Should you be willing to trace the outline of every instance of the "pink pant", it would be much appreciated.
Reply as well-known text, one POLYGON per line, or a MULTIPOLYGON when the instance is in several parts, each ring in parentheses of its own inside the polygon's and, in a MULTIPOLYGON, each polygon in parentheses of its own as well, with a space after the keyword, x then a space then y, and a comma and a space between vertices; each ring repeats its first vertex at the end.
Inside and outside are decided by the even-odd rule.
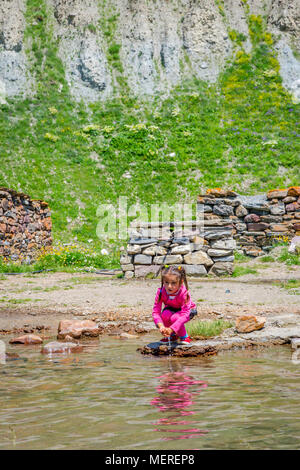
POLYGON ((172 328, 173 330, 178 336, 182 336, 182 337, 186 336, 187 333, 184 324, 176 331, 171 327, 181 316, 181 312, 175 312, 175 313, 167 309, 164 309, 161 314, 161 317, 163 321, 164 326, 172 328))

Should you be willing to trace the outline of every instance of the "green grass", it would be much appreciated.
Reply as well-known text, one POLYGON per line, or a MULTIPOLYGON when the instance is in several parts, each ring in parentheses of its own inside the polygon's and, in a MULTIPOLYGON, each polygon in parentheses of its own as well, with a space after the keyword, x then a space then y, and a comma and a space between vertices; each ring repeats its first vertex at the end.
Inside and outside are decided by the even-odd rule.
POLYGON ((262 263, 274 262, 276 261, 274 257, 270 255, 268 255, 260 257, 260 261, 264 262, 262 263))
POLYGON ((284 263, 288 266, 300 265, 300 256, 297 254, 292 254, 288 252, 288 248, 286 247, 284 247, 281 253, 277 259, 280 262, 284 263))
POLYGON ((249 260, 251 259, 247 256, 243 254, 236 251, 234 254, 234 261, 237 263, 243 263, 251 261, 249 260))
POLYGON ((34 299, 30 298, 18 299, 8 299, 5 297, 4 297, 0 299, 0 303, 1 302, 13 304, 21 304, 29 302, 35 302, 42 301, 42 299, 34 299))
POLYGON ((195 320, 186 324, 188 334, 193 338, 200 337, 207 338, 220 335, 224 330, 233 326, 233 324, 224 320, 221 319, 217 320, 207 321, 195 320))
POLYGON ((232 277, 238 277, 249 274, 257 274, 257 270, 249 267, 239 266, 235 266, 233 270, 232 277))
POLYGON ((300 287, 300 280, 298 279, 290 279, 286 281, 280 283, 280 287, 288 290, 293 289, 299 289, 300 287))
MULTIPOLYGON (((122 245, 114 240, 106 242, 97 238, 96 229, 99 218, 96 214, 99 204, 110 202, 116 206, 120 195, 127 195, 129 205, 139 202, 147 205, 161 202, 194 201, 202 189, 209 187, 226 187, 249 194, 299 183, 299 141, 296 137, 299 118, 299 105, 293 104, 291 96, 283 87, 279 72, 279 66, 270 35, 266 35, 264 21, 259 17, 248 17, 253 46, 252 52, 247 55, 243 49, 243 36, 231 33, 232 39, 236 44, 233 58, 214 85, 195 79, 183 82, 171 92, 167 100, 157 96, 149 102, 131 96, 121 79, 126 81, 120 58, 120 46, 115 38, 118 16, 111 10, 100 24, 107 42, 105 48, 109 63, 119 81, 115 96, 105 103, 99 101, 89 105, 74 102, 66 81, 64 67, 58 56, 58 44, 53 36, 45 1, 27 0, 25 39, 32 47, 27 53, 31 70, 37 82, 37 96, 23 100, 8 99, 8 105, 0 105, 0 146, 1 158, 0 185, 10 187, 47 201, 52 211, 53 233, 55 241, 70 241, 76 239, 83 244, 92 239, 91 246, 98 252, 103 246, 122 245), (123 178, 125 172, 130 172, 131 178, 123 178)), ((48 263, 55 269, 61 269, 61 265, 48 263)))

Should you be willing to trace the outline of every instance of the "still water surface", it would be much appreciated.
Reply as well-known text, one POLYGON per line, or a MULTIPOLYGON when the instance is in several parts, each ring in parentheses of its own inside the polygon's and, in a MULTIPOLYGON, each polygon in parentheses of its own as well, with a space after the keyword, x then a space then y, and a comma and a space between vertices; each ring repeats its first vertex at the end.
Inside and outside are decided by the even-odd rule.
POLYGON ((164 450, 210 449, 300 449, 300 364, 292 363, 290 347, 280 347, 261 350, 241 350, 223 352, 208 358, 175 358, 143 356, 135 350, 140 346, 153 340, 157 336, 149 335, 138 340, 119 340, 108 337, 90 341, 84 353, 76 355, 49 357, 40 354, 40 346, 14 346, 6 349, 18 352, 20 359, 0 365, 0 449, 141 449, 164 450))

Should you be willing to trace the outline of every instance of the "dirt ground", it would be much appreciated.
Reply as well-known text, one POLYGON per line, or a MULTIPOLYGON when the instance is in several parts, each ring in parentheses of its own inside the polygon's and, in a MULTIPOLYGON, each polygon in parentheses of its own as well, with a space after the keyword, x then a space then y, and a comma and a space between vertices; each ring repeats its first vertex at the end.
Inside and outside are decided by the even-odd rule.
MULTIPOLYGON (((42 273, 40 274, 5 276, 0 282, 0 334, 19 331, 29 332, 35 329, 48 328, 55 334, 59 321, 63 319, 96 319, 100 322, 114 321, 119 322, 134 322, 138 325, 144 322, 152 322, 151 314, 156 291, 160 284, 160 279, 145 280, 139 279, 127 280, 114 278, 103 275, 87 273, 42 273)), ((293 279, 300 280, 300 266, 289 267, 281 263, 274 263, 262 266, 257 259, 247 263, 247 266, 255 267, 257 274, 249 274, 236 278, 189 278, 189 286, 192 298, 198 306, 198 318, 213 319, 217 318, 232 319, 239 314, 250 313, 262 314, 266 316, 281 313, 295 313, 300 314, 299 287, 288 289, 283 287, 285 281, 293 279)))

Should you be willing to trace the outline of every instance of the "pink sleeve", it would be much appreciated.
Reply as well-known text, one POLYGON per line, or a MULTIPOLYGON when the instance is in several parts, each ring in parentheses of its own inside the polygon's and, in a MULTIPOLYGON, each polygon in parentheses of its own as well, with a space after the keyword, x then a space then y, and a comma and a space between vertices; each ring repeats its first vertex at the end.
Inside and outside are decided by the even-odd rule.
POLYGON ((162 301, 162 299, 159 300, 160 288, 157 291, 153 308, 152 314, 154 322, 157 326, 157 323, 163 323, 163 322, 160 315, 161 315, 162 301))

